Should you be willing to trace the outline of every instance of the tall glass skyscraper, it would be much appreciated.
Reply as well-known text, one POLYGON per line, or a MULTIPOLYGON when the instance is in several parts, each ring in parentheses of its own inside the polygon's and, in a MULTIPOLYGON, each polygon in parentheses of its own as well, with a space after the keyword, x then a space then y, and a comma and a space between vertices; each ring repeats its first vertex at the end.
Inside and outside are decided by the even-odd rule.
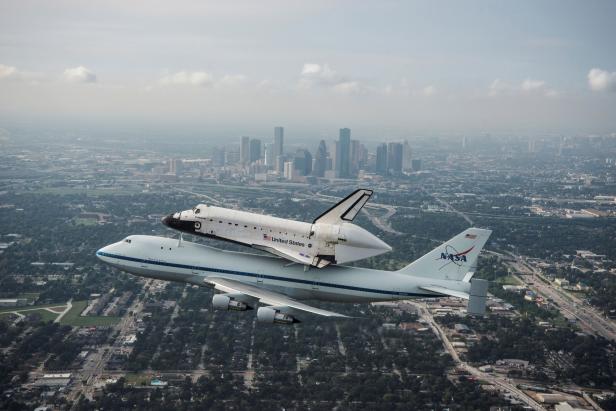
POLYGON ((350 162, 351 140, 351 130, 348 128, 342 128, 339 132, 339 143, 336 152, 336 167, 338 174, 339 178, 350 178, 350 162))

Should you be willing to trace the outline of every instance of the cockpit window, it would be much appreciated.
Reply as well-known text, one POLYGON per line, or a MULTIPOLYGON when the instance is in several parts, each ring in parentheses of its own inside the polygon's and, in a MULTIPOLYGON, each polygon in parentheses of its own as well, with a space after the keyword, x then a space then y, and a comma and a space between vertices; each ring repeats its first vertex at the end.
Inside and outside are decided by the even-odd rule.
POLYGON ((200 212, 200 208, 196 208, 194 212, 195 214, 199 214, 200 212))
POLYGON ((132 240, 127 238, 123 241, 130 244, 132 240))

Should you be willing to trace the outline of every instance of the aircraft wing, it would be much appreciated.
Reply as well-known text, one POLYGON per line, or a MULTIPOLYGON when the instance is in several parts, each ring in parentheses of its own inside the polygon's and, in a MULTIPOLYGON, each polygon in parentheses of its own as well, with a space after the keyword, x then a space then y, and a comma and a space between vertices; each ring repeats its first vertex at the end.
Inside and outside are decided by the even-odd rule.
POLYGON ((288 311, 290 313, 294 311, 298 311, 328 317, 335 317, 348 318, 348 316, 314 307, 292 299, 283 294, 278 293, 260 288, 256 286, 238 281, 225 278, 215 277, 208 277, 204 280, 212 285, 215 289, 227 293, 236 293, 243 294, 256 299, 260 302, 267 305, 274 306, 282 312, 288 311))

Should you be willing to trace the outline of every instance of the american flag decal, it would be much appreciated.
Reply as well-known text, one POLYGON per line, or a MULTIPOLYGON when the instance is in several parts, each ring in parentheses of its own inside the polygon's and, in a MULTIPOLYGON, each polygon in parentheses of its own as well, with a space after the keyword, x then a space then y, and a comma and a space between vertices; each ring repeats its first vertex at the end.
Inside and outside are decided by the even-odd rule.
POLYGON ((266 240, 271 240, 271 237, 269 235, 265 234, 263 234, 263 239, 266 240))
POLYGON ((477 235, 473 234, 467 234, 466 233, 465 238, 472 239, 476 239, 477 235))

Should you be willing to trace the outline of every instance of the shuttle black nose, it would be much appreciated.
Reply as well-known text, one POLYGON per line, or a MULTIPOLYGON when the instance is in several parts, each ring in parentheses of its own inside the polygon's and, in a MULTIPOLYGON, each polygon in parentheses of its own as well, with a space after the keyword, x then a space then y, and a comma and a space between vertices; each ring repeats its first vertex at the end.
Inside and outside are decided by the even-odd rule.
POLYGON ((170 228, 177 228, 179 224, 179 219, 175 218, 174 218, 173 214, 170 214, 161 218, 161 223, 170 228))
POLYGON ((196 227, 197 222, 190 220, 183 220, 179 217, 181 213, 176 213, 165 216, 161 219, 162 224, 172 229, 188 233, 193 234, 195 233, 196 227))

